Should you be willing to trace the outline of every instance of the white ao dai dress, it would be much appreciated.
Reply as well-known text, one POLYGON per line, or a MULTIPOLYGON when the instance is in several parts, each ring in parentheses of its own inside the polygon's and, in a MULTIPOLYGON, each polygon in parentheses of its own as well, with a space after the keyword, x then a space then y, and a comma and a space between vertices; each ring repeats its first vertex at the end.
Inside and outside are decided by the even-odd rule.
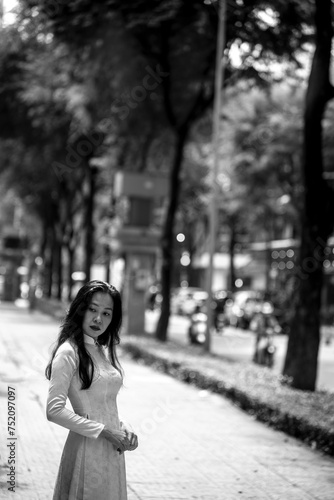
POLYGON ((127 500, 125 463, 124 454, 120 454, 110 442, 99 435, 105 426, 116 429, 122 429, 122 424, 119 420, 116 398, 122 384, 122 378, 120 374, 111 364, 107 358, 107 349, 97 345, 91 337, 84 335, 85 347, 93 359, 95 371, 93 381, 89 389, 82 390, 78 369, 79 362, 76 347, 69 341, 65 341, 59 348, 53 361, 47 404, 47 415, 48 419, 70 430, 62 455, 54 493, 53 500, 127 500), (67 396, 72 404, 73 412, 65 407, 67 396))

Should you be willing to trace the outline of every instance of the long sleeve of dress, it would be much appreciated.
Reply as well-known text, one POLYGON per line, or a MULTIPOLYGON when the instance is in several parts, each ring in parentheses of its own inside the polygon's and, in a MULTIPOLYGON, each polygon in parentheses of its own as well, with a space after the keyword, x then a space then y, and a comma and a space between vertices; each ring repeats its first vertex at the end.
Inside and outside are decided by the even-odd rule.
POLYGON ((47 419, 68 429, 89 438, 97 438, 105 426, 102 424, 88 419, 73 412, 65 407, 69 389, 72 379, 78 366, 78 360, 77 355, 73 346, 67 342, 60 346, 52 363, 52 371, 47 402, 47 419))

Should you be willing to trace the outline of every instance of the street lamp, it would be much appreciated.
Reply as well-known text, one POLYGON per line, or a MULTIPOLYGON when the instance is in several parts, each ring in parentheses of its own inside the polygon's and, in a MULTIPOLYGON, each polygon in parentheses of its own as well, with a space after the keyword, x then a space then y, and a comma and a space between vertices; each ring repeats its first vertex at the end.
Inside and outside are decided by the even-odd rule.
POLYGON ((213 322, 213 310, 211 306, 213 269, 214 263, 214 257, 216 246, 217 216, 217 204, 219 189, 219 185, 217 180, 219 163, 220 113, 222 102, 222 92, 224 80, 224 72, 225 66, 223 58, 223 54, 226 37, 226 0, 218 0, 219 7, 218 12, 218 31, 216 55, 215 76, 214 102, 213 119, 213 134, 212 139, 214 164, 213 165, 213 188, 210 202, 209 231, 209 261, 207 277, 207 321, 206 336, 204 345, 205 351, 210 351, 211 341, 211 329, 213 322))

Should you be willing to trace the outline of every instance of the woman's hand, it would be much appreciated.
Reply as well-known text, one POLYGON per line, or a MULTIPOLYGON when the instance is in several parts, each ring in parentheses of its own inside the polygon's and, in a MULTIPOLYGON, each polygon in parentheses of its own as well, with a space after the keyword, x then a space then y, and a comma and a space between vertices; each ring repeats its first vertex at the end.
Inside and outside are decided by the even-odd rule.
POLYGON ((128 439, 130 443, 128 450, 131 451, 135 450, 138 446, 138 438, 136 434, 134 432, 127 429, 125 429, 128 439))
POLYGON ((128 436, 126 431, 124 430, 108 429, 110 428, 105 427, 100 434, 100 436, 106 439, 114 445, 114 446, 120 454, 124 452, 126 450, 130 449, 130 440, 128 436))
POLYGON ((125 431, 127 435, 130 442, 130 446, 127 450, 131 451, 135 450, 138 446, 138 438, 134 431, 132 427, 129 423, 122 421, 120 421, 120 426, 121 430, 125 431))

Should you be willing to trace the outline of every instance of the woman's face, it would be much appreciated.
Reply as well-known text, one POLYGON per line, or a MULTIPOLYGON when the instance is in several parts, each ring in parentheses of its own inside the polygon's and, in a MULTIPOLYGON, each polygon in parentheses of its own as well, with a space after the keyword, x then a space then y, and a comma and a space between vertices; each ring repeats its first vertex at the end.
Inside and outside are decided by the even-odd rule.
POLYGON ((101 292, 97 292, 92 295, 90 304, 88 308, 85 313, 83 320, 83 330, 85 334, 95 339, 105 332, 105 331, 111 322, 113 311, 113 299, 109 294, 101 292))

